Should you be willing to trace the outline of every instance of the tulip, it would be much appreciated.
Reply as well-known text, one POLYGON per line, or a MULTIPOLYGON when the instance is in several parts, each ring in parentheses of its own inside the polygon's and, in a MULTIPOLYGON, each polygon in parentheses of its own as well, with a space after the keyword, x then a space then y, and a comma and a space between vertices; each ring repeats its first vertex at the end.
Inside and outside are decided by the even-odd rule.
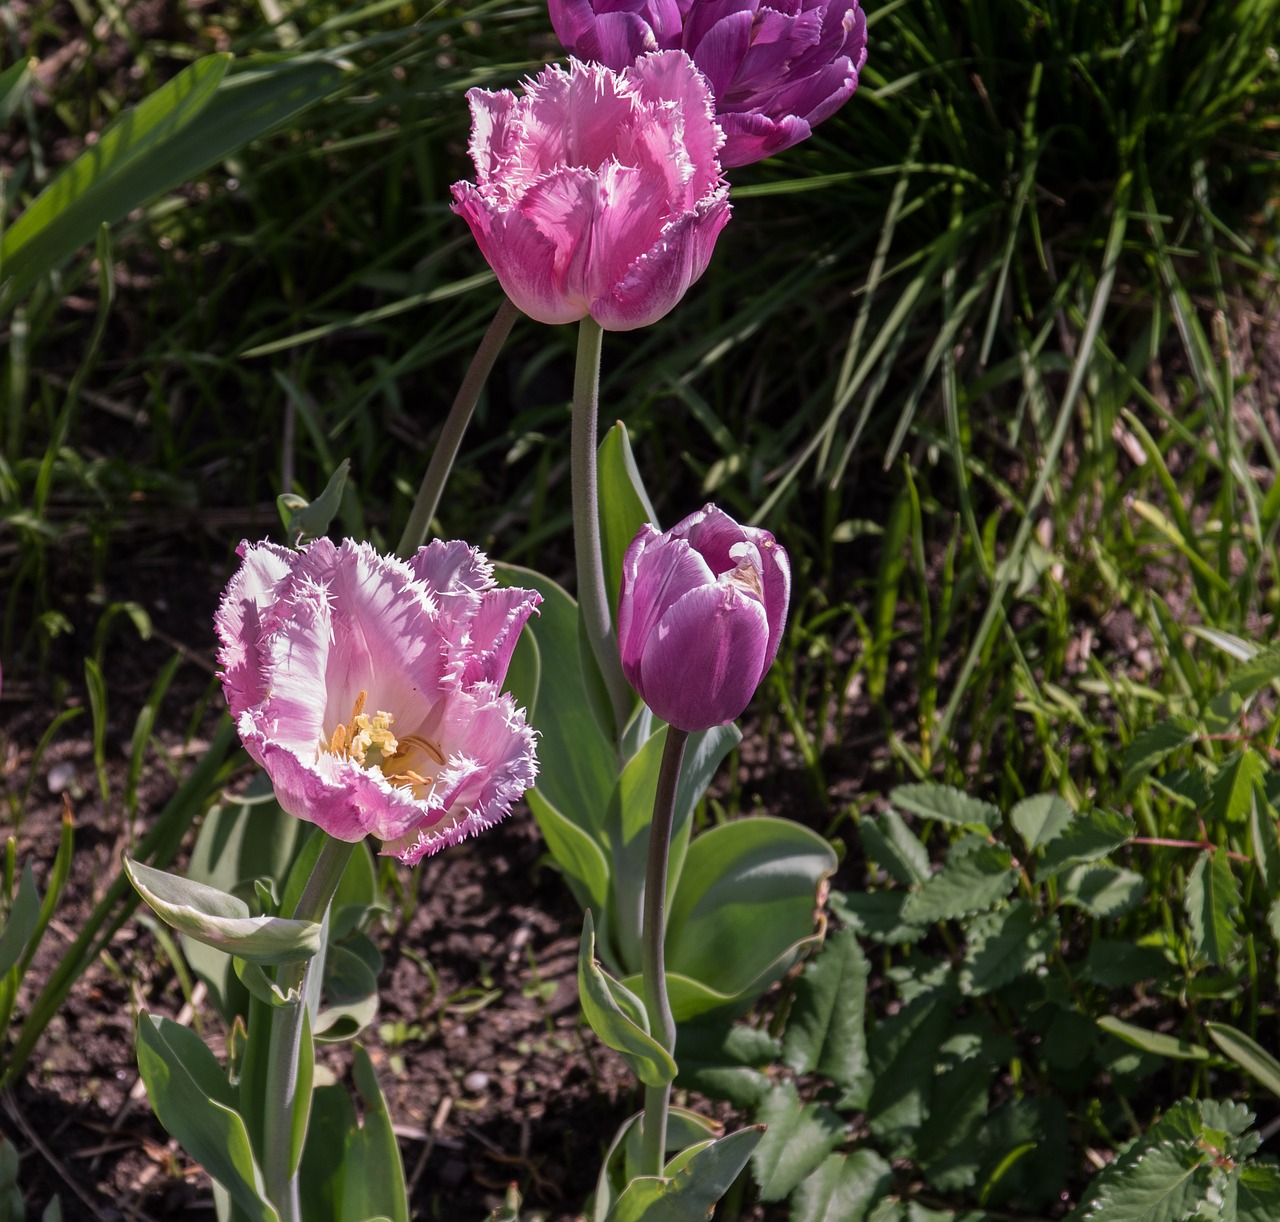
POLYGON ((591 316, 604 330, 628 330, 650 324, 669 312, 708 265, 717 236, 730 216, 727 190, 716 154, 723 137, 714 121, 709 85, 682 51, 646 56, 619 71, 571 60, 568 69, 550 66, 524 87, 523 96, 473 89, 467 94, 473 120, 470 148, 477 180, 453 186, 453 208, 467 223, 510 300, 541 323, 567 323, 591 316))
POLYGON ((719 159, 726 169, 752 163, 807 139, 813 127, 833 113, 854 93, 866 55, 866 20, 855 0, 684 0, 549 0, 551 20, 563 45, 575 55, 619 70, 646 52, 679 48, 687 52, 709 81, 716 98, 716 117, 727 138, 719 159))
POLYGON ((741 526, 714 505, 708 505, 664 533, 646 523, 625 553, 618 611, 619 645, 624 675, 655 714, 679 730, 694 732, 735 720, 745 709, 777 653, 789 601, 790 572, 787 554, 767 530, 741 526))
POLYGON ((269 775, 282 809, 349 843, 371 834, 382 841, 381 851, 410 863, 499 821, 535 778, 534 735, 511 696, 500 691, 520 630, 541 599, 535 591, 496 588, 486 557, 462 542, 433 542, 407 561, 381 555, 367 544, 320 538, 298 552, 266 543, 240 545, 242 564, 227 587, 215 619, 223 687, 243 745, 269 775))

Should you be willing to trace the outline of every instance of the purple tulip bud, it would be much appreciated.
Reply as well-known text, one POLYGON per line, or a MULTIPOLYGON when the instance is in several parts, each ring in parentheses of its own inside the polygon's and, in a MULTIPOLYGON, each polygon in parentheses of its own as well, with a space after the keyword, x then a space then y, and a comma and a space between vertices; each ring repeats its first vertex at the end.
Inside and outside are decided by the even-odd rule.
POLYGON ((723 168, 747 165, 807 139, 815 125, 833 114, 855 91, 866 56, 866 19, 855 0, 549 0, 551 19, 559 39, 571 53, 620 71, 640 55, 655 50, 683 49, 709 81, 715 96, 716 119, 727 137, 719 158, 723 168))
POLYGON ((714 505, 707 505, 664 533, 646 523, 625 553, 618 613, 621 660, 625 676, 653 712, 674 727, 691 732, 729 723, 743 713, 776 655, 785 621, 790 591, 790 568, 786 553, 767 530, 741 526, 714 505))

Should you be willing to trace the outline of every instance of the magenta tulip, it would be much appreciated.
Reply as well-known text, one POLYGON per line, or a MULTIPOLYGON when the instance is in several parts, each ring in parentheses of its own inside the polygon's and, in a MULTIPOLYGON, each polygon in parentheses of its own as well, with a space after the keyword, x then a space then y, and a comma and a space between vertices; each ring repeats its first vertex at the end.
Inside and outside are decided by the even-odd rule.
POLYGON ((435 541, 407 561, 382 555, 366 544, 321 538, 297 552, 268 543, 240 545, 243 562, 228 586, 216 616, 224 692, 246 750, 268 773, 281 807, 343 841, 357 841, 370 834, 382 841, 381 851, 410 863, 499 821, 535 778, 534 735, 510 696, 500 691, 520 630, 541 599, 534 591, 495 588, 488 560, 464 543, 435 541))
POLYGON ((716 154, 723 137, 713 120, 710 87, 683 52, 674 51, 644 57, 618 71, 571 60, 567 70, 553 65, 525 85, 523 96, 472 89, 467 94, 473 117, 471 147, 477 180, 453 185, 453 209, 466 220, 508 297, 529 316, 543 323, 567 323, 591 316, 606 330, 624 331, 650 324, 669 312, 708 265, 716 238, 730 216, 728 193, 716 154))
POLYGON ((649 525, 643 526, 625 553, 618 611, 619 644, 624 674, 654 713, 676 728, 690 732, 728 723, 742 714, 776 655, 786 618, 790 592, 790 568, 786 553, 767 530, 742 526, 710 504, 664 533, 649 525))
POLYGON ((636 0, 549 0, 551 20, 563 45, 575 55, 619 70, 646 52, 679 48, 687 52, 709 81, 715 96, 716 117, 727 138, 719 158, 725 168, 750 164, 808 138, 813 127, 836 111, 855 92, 866 55, 866 20, 856 0, 636 0))

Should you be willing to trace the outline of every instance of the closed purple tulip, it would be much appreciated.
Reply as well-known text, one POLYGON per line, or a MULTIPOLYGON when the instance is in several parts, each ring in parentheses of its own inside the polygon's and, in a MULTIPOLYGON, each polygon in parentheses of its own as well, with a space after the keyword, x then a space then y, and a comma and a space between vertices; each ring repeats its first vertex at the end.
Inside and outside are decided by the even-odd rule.
POLYGON ((716 117, 727 138, 719 158, 724 169, 756 162, 806 139, 814 126, 834 113, 855 92, 866 55, 866 20, 855 0, 648 0, 549 0, 551 19, 559 39, 572 54, 618 69, 628 66, 643 52, 683 48, 710 82, 716 101, 716 117))
POLYGON ((624 674, 653 712, 675 728, 691 732, 729 723, 742 714, 776 656, 786 617, 790 591, 790 568, 786 553, 767 530, 741 526, 714 505, 708 505, 664 533, 649 525, 643 526, 625 553, 618 613, 619 643, 624 674))
POLYGON ((589 315, 605 330, 624 331, 650 324, 669 312, 708 265, 717 236, 729 218, 728 190, 716 154, 723 137, 714 120, 710 86, 685 54, 677 50, 644 57, 617 70, 571 60, 568 69, 552 65, 524 86, 523 96, 473 89, 467 95, 473 118, 471 149, 477 181, 453 184, 453 210, 464 218, 511 301, 536 321, 552 324, 574 322, 589 315))

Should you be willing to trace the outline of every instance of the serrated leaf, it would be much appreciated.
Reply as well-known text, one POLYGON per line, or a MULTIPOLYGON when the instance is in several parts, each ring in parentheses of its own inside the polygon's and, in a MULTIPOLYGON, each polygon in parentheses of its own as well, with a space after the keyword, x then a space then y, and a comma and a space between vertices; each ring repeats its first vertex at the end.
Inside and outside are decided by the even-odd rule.
POLYGON ((1269 647, 1257 653, 1233 673, 1228 684, 1223 690, 1235 693, 1246 699, 1268 684, 1280 677, 1280 644, 1269 647))
POLYGON ((1224 966, 1235 951, 1238 940, 1236 917, 1239 907, 1239 891, 1226 851, 1201 854, 1188 878, 1184 895, 1184 905, 1195 950, 1214 966, 1224 966))
POLYGON ((693 1022, 681 1025, 679 1035, 678 1086, 697 1090, 714 1098, 724 1098, 743 1110, 754 1107, 772 1085, 772 1080, 762 1071, 782 1055, 782 1043, 763 1029, 720 1022, 693 1022))
POLYGON ((988 1111, 990 1090, 999 1068, 984 1057, 974 1057, 950 1066, 936 1078, 932 1088, 929 1112, 915 1143, 926 1179, 939 1191, 954 1192, 971 1187, 976 1181, 984 1153, 981 1142, 982 1122, 988 1111))
POLYGON ((1199 736, 1199 728, 1193 719, 1180 715, 1169 718, 1139 733, 1126 749, 1122 758, 1122 792, 1126 792, 1153 769, 1162 760, 1179 749, 1195 741, 1199 736))
POLYGON ((1154 947, 1137 945, 1116 940, 1096 939, 1091 945, 1083 966, 1082 975, 1088 981, 1106 988, 1127 988, 1141 981, 1161 978, 1170 970, 1170 963, 1163 953, 1154 947))
POLYGON ((1280 1099, 1280 1062, 1247 1034, 1223 1023, 1208 1022, 1205 1027, 1211 1038, 1226 1055, 1274 1095, 1280 1099))
POLYGON ((1077 818, 1067 830, 1047 845, 1037 873, 1039 877, 1047 877, 1060 871, 1067 866, 1102 858, 1131 839, 1136 831, 1133 820, 1115 810, 1092 810, 1077 818))
POLYGON ((1189 1060, 1206 1060, 1209 1055, 1206 1049, 1180 1038, 1153 1031, 1118 1019, 1113 1016, 1104 1016, 1097 1019, 1097 1026, 1142 1051, 1172 1059, 1189 1060))
POLYGON ((1161 1143, 1143 1151, 1132 1162, 1116 1169, 1100 1187, 1083 1216, 1097 1222, 1184 1222, 1195 1214, 1209 1183, 1209 1168, 1200 1163, 1194 1150, 1166 1143, 1161 1143))
POLYGON ((899 786, 890 792, 890 800, 897 809, 956 826, 970 826, 992 830, 999 827, 1001 821, 1000 810, 990 803, 974 798, 951 786, 925 783, 899 786))
POLYGON ((864 1222, 869 1208, 887 1192, 893 1181, 892 1167, 879 1155, 870 1149, 860 1149, 848 1155, 832 1154, 796 1188, 791 1201, 790 1222, 864 1222))
POLYGON ((901 919, 901 909, 910 893, 901 891, 852 892, 848 893, 833 891, 829 897, 829 905, 836 916, 858 935, 886 944, 897 944, 917 941, 926 934, 927 926, 908 924, 901 919))
POLYGON ((819 1072, 847 1091, 868 1073, 864 1012, 869 965, 852 932, 845 930, 829 936, 821 952, 807 964, 795 985, 794 998, 783 1042, 783 1061, 797 1073, 819 1072))
POLYGON ((1020 801, 1010 812, 1010 821, 1021 836, 1029 851, 1034 851, 1059 836, 1075 818, 1075 810, 1058 794, 1039 794, 1020 801))
POLYGON ((1249 814, 1250 838, 1253 850, 1253 858, 1268 894, 1274 899, 1280 891, 1280 840, 1277 836, 1277 820, 1269 802, 1255 788, 1251 795, 1249 814))
POLYGON ((1040 916, 1028 901, 1020 899, 1006 906, 976 918, 970 926, 964 959, 959 978, 961 990, 968 995, 979 995, 994 991, 1018 977, 1032 971, 1044 962, 1056 943, 1058 932, 1056 920, 1051 916, 1040 916))
POLYGON ((1118 867, 1098 864, 1082 864, 1069 871, 1062 880, 1059 894, 1061 902, 1081 907, 1096 917, 1114 917, 1130 911, 1138 905, 1146 891, 1146 881, 1136 872, 1118 867))
POLYGON ((879 864, 895 880, 907 886, 922 884, 930 877, 930 864, 927 850, 917 836, 908 828, 900 815, 895 810, 888 810, 878 816, 862 818, 857 825, 866 858, 879 864))
POLYGON ((1000 845, 983 844, 959 854, 953 849, 941 871, 930 879, 919 891, 911 893, 902 908, 902 918, 910 924, 931 924, 938 921, 957 918, 986 910, 1008 895, 1016 883, 1017 876, 1009 851, 1000 845))
POLYGON ((1236 1167, 1234 1174, 1236 1189, 1236 1222, 1273 1222, 1280 1217, 1280 1166, 1271 1160, 1259 1161, 1236 1167))
POLYGON ((1255 786, 1266 772, 1266 765, 1258 754, 1249 748, 1230 754, 1210 783, 1210 819, 1233 823, 1242 823, 1249 815, 1255 786))
POLYGON ((760 1199, 766 1201, 781 1200, 818 1167, 844 1136, 844 1122, 833 1110, 817 1104, 801 1104, 794 1084, 788 1082, 775 1087, 762 1101, 755 1118, 767 1128, 752 1157, 753 1172, 760 1188, 760 1199))

